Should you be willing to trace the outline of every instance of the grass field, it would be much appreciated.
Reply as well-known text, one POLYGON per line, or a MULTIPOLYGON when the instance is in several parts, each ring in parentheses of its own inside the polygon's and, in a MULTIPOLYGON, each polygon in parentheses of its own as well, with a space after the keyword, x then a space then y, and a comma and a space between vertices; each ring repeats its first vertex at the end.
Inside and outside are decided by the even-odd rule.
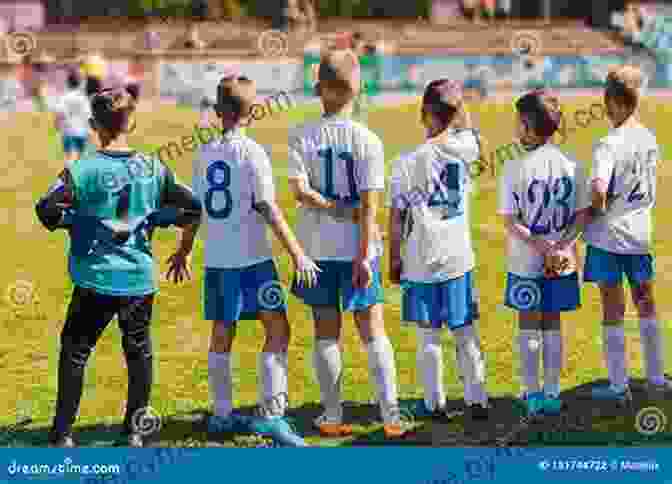
MULTIPOLYGON (((66 270, 66 234, 49 233, 38 225, 32 206, 63 167, 60 140, 52 130, 50 117, 44 114, 16 114, 1 122, 0 204, 5 272, 0 274, 0 288, 6 293, 0 304, 0 382, 0 430, 5 430, 4 445, 44 446, 55 402, 59 336, 72 288, 66 270), (14 425, 30 416, 32 421, 20 426, 14 425)), ((479 178, 473 220, 478 269, 475 277, 480 291, 481 315, 480 332, 487 361, 487 389, 494 398, 494 417, 480 428, 465 427, 459 415, 451 424, 416 424, 415 431, 399 444, 450 445, 493 444, 497 437, 514 435, 511 442, 553 444, 606 444, 610 442, 644 444, 672 442, 672 425, 668 421, 667 431, 648 438, 635 433, 634 411, 619 411, 580 400, 580 391, 606 376, 601 354, 600 308, 597 289, 586 285, 582 291, 583 308, 565 318, 566 367, 561 380, 571 405, 569 414, 560 422, 548 422, 517 432, 511 397, 519 392, 515 315, 502 307, 505 276, 504 232, 497 218, 495 179, 489 171, 479 178)), ((201 319, 202 242, 198 240, 194 257, 195 281, 177 287, 162 280, 154 314, 155 379, 151 405, 163 418, 162 430, 153 439, 158 445, 254 445, 250 440, 238 437, 209 443, 199 419, 209 408, 207 364, 210 324, 201 319)), ((290 346, 290 400, 299 430, 315 445, 383 444, 372 400, 373 389, 368 380, 366 353, 360 345, 350 315, 346 315, 343 396, 348 401, 347 412, 357 422, 355 438, 331 442, 321 440, 310 428, 310 420, 319 413, 319 392, 311 369, 312 325, 307 308, 291 297, 288 305, 293 334, 290 346)), ((119 332, 115 323, 108 328, 90 360, 75 438, 81 445, 110 445, 118 436, 126 390, 126 371, 121 351, 119 332)), ((253 125, 248 132, 272 153, 278 194, 291 223, 296 213, 285 180, 287 128, 319 113, 313 105, 274 115, 253 125)), ((672 347, 672 303, 665 296, 672 284, 672 246, 665 243, 672 230, 665 222, 672 203, 670 176, 672 169, 663 161, 658 169, 659 182, 656 233, 659 311, 666 326, 667 349, 672 347)), ((131 145, 150 152, 163 144, 192 134, 199 114, 183 108, 159 106, 149 112, 141 112, 131 145)), ((369 125, 385 141, 387 161, 423 140, 416 104, 380 108, 369 113, 369 125)), ((400 291, 386 283, 386 324, 396 352, 400 398, 418 398, 422 392, 416 384, 414 331, 400 327, 400 291)), ((257 375, 256 355, 262 344, 262 327, 258 324, 241 324, 235 348, 235 405, 245 407, 255 404, 257 375)), ((471 107, 490 148, 512 141, 513 128, 510 104, 486 104, 471 107)), ((592 142, 607 131, 606 121, 597 121, 570 134, 565 147, 583 161, 589 160, 592 142)), ((651 100, 643 107, 643 120, 656 130, 666 160, 672 154, 665 144, 672 105, 651 100)), ((451 403, 457 408, 463 391, 455 371, 453 339, 444 335, 445 382, 451 403)), ((633 376, 639 378, 642 373, 638 326, 633 307, 629 303, 627 329, 628 353, 633 376)), ((175 245, 176 233, 165 229, 155 238, 155 254, 162 267, 175 245)), ((186 181, 190 178, 191 155, 187 154, 169 163, 186 181)), ((672 402, 646 402, 641 392, 635 393, 635 408, 657 405, 672 419, 672 402)), ((289 259, 276 244, 282 280, 289 282, 289 259)), ((570 112, 600 99, 581 99, 564 106, 570 112)), ((667 370, 672 370, 668 349, 667 370)), ((386 221, 381 208, 380 222, 386 221)))

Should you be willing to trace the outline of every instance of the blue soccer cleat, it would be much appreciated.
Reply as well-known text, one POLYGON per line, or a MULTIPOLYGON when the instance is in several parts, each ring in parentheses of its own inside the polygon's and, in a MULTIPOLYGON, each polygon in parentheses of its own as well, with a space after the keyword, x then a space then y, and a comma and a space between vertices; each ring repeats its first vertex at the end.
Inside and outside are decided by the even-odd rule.
POLYGON ((546 398, 544 392, 532 392, 534 393, 525 394, 522 399, 522 402, 525 409, 528 417, 541 416, 544 412, 544 403, 546 398))
POLYGON ((560 398, 550 395, 546 395, 542 402, 542 414, 549 416, 556 416, 560 414, 564 407, 564 403, 560 398))
POLYGON ((246 417, 233 413, 226 417, 222 417, 214 415, 210 416, 207 423, 208 432, 213 434, 226 433, 249 433, 249 417, 246 417))
POLYGON ((627 386, 622 389, 618 389, 611 385, 594 387, 591 391, 591 396, 594 400, 613 401, 618 403, 625 404, 632 400, 631 392, 627 386))
POLYGON ((307 447, 308 445, 296 432, 284 416, 270 416, 268 417, 257 417, 250 420, 249 427, 250 431, 263 437, 270 437, 275 442, 283 446, 294 447, 307 447))

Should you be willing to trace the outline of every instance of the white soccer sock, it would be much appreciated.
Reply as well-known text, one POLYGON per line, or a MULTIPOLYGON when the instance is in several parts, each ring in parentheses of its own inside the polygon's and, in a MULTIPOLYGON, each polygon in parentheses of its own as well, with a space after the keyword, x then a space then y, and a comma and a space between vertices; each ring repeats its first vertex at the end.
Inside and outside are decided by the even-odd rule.
POLYGON ((209 352, 208 359, 208 368, 209 384, 214 406, 214 415, 218 417, 228 417, 231 413, 233 409, 233 382, 232 377, 230 353, 223 353, 209 352))
POLYGON ((563 344, 562 335, 559 330, 548 330, 542 332, 543 344, 544 383, 544 394, 557 398, 560 393, 560 376, 563 365, 563 344))
POLYGON ((613 387, 618 390, 623 390, 627 385, 627 368, 625 338, 624 329, 622 325, 615 326, 607 325, 603 327, 603 343, 606 363, 610 382, 613 387))
POLYGON ((540 391, 539 373, 540 361, 541 337, 541 331, 537 330, 520 330, 519 335, 519 351, 520 355, 521 379, 525 393, 534 393, 540 391))
POLYGON ((424 400, 428 409, 434 410, 445 407, 445 393, 443 387, 443 356, 440 337, 440 330, 436 329, 417 327, 417 366, 419 375, 423 385, 424 393, 424 400))
POLYGON ((278 353, 262 352, 259 356, 259 392, 262 397, 258 403, 264 411, 265 415, 272 416, 284 415, 285 408, 286 388, 285 386, 287 379, 286 371, 282 361, 282 355, 278 353))
POLYGON ((317 379, 319 384, 321 396, 321 402, 325 409, 325 414, 331 420, 342 421, 342 410, 340 394, 341 390, 341 384, 342 362, 340 349, 337 340, 331 339, 318 339, 315 344, 313 356, 313 361, 317 379))
POLYGON ((387 336, 380 336, 372 339, 367 345, 369 369, 372 382, 375 384, 382 417, 385 423, 392 421, 395 417, 393 410, 398 408, 398 398, 396 384, 396 369, 393 348, 387 336))
POLYGON ((474 403, 479 403, 483 405, 487 405, 487 394, 485 390, 485 366, 479 343, 472 324, 470 324, 459 328, 454 331, 459 350, 458 354, 461 361, 460 365, 463 370, 465 402, 468 406, 474 403))
POLYGON ((645 363, 647 380, 656 385, 661 385, 665 383, 664 368, 664 344, 658 320, 654 318, 640 318, 640 334, 645 363))

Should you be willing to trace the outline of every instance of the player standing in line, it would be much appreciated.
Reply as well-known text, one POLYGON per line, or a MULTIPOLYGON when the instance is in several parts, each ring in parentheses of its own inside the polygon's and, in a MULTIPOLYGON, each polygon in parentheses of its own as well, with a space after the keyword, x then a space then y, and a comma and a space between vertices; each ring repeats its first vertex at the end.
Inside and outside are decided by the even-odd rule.
POLYGON ((63 149, 66 157, 65 166, 69 166, 73 161, 81 157, 87 146, 89 135, 89 120, 91 116, 90 100, 81 89, 81 77, 73 71, 68 74, 67 85, 68 90, 56 103, 51 109, 56 115, 56 127, 61 132, 63 140, 63 149))
POLYGON ((580 306, 579 280, 576 270, 575 231, 570 230, 578 211, 583 215, 588 206, 583 168, 550 141, 560 124, 561 116, 558 100, 547 91, 537 90, 523 96, 515 102, 518 118, 518 138, 527 152, 521 159, 507 161, 500 182, 499 207, 508 235, 508 271, 505 304, 519 312, 519 333, 518 338, 522 383, 524 390, 522 399, 530 415, 558 413, 562 406, 560 395, 560 376, 563 364, 563 341, 561 331, 561 312, 574 311, 580 306), (540 388, 539 355, 543 349, 544 389, 540 388))
MULTIPOLYGON (((254 82, 236 73, 220 80, 214 109, 222 124, 222 137, 202 146, 193 163, 193 190, 204 206, 207 237, 205 247, 204 307, 205 319, 213 322, 208 362, 210 386, 214 402, 214 416, 208 421, 211 432, 253 432, 273 437, 288 445, 306 446, 284 418, 288 402, 288 349, 290 332, 283 292, 273 259, 272 246, 267 236, 268 224, 292 257, 299 282, 314 283, 319 270, 297 242, 276 202, 272 169, 267 154, 255 141, 241 133, 241 126, 248 118, 256 97, 254 82), (266 332, 266 339, 259 357, 259 407, 261 418, 249 420, 233 412, 233 381, 231 354, 238 321, 260 319, 266 332)), ((189 260, 198 226, 184 230, 177 250, 170 260, 175 283, 189 275, 189 260)))
POLYGON ((152 364, 153 356, 150 328, 154 296, 157 290, 151 240, 155 227, 187 226, 201 217, 201 205, 188 188, 178 182, 172 172, 156 158, 150 158, 128 147, 127 134, 135 109, 135 101, 125 89, 102 90, 92 98, 92 128, 97 131, 101 141, 101 148, 93 155, 74 160, 61 174, 58 181, 36 205, 37 215, 43 225, 51 231, 62 228, 69 231, 70 239, 69 270, 74 288, 60 340, 56 413, 49 436, 49 444, 60 447, 74 447, 71 431, 77 415, 82 394, 85 368, 92 351, 108 324, 116 315, 122 334, 122 343, 129 379, 124 430, 130 447, 143 447, 143 437, 138 425, 143 421, 150 398, 153 376, 152 364))
POLYGON ((292 291, 312 308, 315 325, 314 363, 325 413, 314 422, 324 436, 339 436, 352 434, 352 426, 343 424, 341 393, 342 362, 340 344, 343 311, 352 311, 361 340, 367 349, 370 377, 376 388, 386 437, 391 438, 403 435, 397 398, 396 371, 393 348, 386 334, 383 315, 383 297, 379 262, 383 251, 382 239, 375 221, 379 192, 384 191, 385 163, 382 141, 362 124, 352 120, 352 104, 360 89, 361 81, 358 59, 351 50, 336 50, 325 54, 319 66, 316 90, 321 99, 324 114, 321 120, 302 126, 289 136, 289 175, 291 187, 301 207, 297 234, 307 252, 322 269, 316 287, 304 288, 294 285, 292 291))
POLYGON ((660 155, 655 135, 638 120, 638 112, 642 75, 640 70, 630 65, 611 70, 607 77, 604 99, 607 114, 613 127, 609 133, 596 144, 593 154, 593 168, 591 176, 592 206, 595 216, 587 227, 584 236, 587 246, 584 280, 599 284, 603 309, 603 346, 610 385, 593 389, 593 397, 597 399, 613 399, 624 403, 631 399, 628 382, 624 328, 625 296, 622 280, 624 273, 630 285, 632 299, 637 309, 640 321, 640 332, 649 391, 653 394, 671 390, 672 384, 665 378, 663 340, 653 292, 652 211, 656 197, 656 168, 660 155))
POLYGON ((404 288, 402 308, 403 320, 417 325, 417 363, 424 389, 424 400, 414 402, 409 411, 418 418, 445 417, 446 396, 443 387, 443 360, 441 344, 441 330, 446 325, 456 336, 458 365, 464 382, 464 396, 469 419, 482 419, 488 416, 487 395, 485 388, 485 367, 474 325, 475 318, 472 273, 475 264, 468 209, 471 186, 469 165, 480 158, 480 146, 478 135, 471 127, 459 83, 439 78, 426 87, 422 102, 421 121, 427 130, 427 141, 412 153, 397 160, 393 166, 388 203, 390 210, 390 280, 404 288), (403 257, 401 253, 402 238, 406 241, 403 257))

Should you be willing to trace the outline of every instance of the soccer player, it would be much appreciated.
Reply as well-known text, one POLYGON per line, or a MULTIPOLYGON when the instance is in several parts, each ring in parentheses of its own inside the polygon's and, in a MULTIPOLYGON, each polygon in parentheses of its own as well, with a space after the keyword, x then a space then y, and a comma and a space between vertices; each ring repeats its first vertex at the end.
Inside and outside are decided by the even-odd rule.
POLYGON ((178 182, 170 169, 158 161, 128 147, 126 134, 135 110, 135 101, 124 89, 102 90, 92 98, 92 128, 97 131, 101 141, 101 148, 93 155, 74 160, 61 174, 57 182, 35 207, 42 225, 52 231, 60 228, 69 230, 70 239, 69 270, 74 288, 60 340, 56 413, 49 436, 51 445, 62 447, 74 447, 71 432, 78 410, 82 394, 84 373, 88 359, 98 340, 111 320, 116 316, 122 333, 122 345, 128 370, 129 385, 124 428, 130 446, 139 447, 143 446, 142 429, 137 427, 145 419, 151 391, 153 354, 150 327, 154 295, 157 290, 151 240, 154 228, 172 225, 187 226, 200 218, 201 205, 188 188, 178 182))
POLYGON ((485 388, 485 367, 474 325, 475 318, 472 272, 475 264, 468 210, 468 198, 471 192, 469 165, 480 157, 480 145, 477 133, 470 128, 469 116, 464 105, 461 85, 445 78, 430 82, 423 95, 421 121, 426 128, 427 140, 412 153, 397 160, 394 164, 388 202, 390 209, 390 278, 393 283, 401 284, 403 289, 402 313, 404 321, 417 325, 417 364, 424 390, 424 400, 413 403, 408 410, 417 418, 445 416, 446 396, 443 387, 443 360, 441 344, 441 329, 449 327, 456 337, 458 365, 464 384, 464 394, 468 418, 481 419, 488 417, 488 400, 485 388), (401 253, 402 239, 405 239, 403 257, 401 253))
POLYGON ((90 101, 81 89, 81 77, 74 71, 69 73, 66 81, 68 90, 57 102, 52 109, 56 115, 56 127, 61 132, 63 141, 63 148, 66 158, 65 162, 66 166, 82 156, 88 142, 89 128, 89 121, 91 114, 90 101))
MULTIPOLYGON (((255 83, 237 73, 225 76, 218 85, 215 111, 222 124, 222 136, 201 147, 193 163, 193 190, 204 206, 204 219, 206 228, 204 305, 205 319, 213 322, 208 362, 210 386, 214 402, 214 415, 209 421, 210 432, 243 432, 247 430, 277 438, 288 445, 305 446, 303 440, 296 435, 284 417, 287 405, 288 379, 288 349, 290 332, 283 292, 273 259, 272 246, 267 236, 268 224, 292 257, 299 280, 312 285, 319 270, 297 242, 276 202, 271 164, 266 153, 254 140, 242 134, 241 125, 247 121, 256 97, 255 83), (233 380, 231 354, 238 321, 261 320, 266 333, 266 339, 259 357, 259 408, 262 417, 251 421, 233 412, 233 380)), ((188 273, 189 258, 198 226, 192 226, 183 232, 178 249, 171 259, 169 274, 174 272, 177 283, 188 273)))
POLYGON ((386 437, 391 438, 403 435, 397 398, 396 372, 393 348, 386 334, 383 317, 383 299, 380 270, 382 239, 375 221, 379 194, 384 188, 384 155, 382 141, 363 125, 351 119, 353 101, 359 92, 361 79, 357 57, 350 49, 327 52, 319 65, 316 89, 324 109, 324 116, 318 121, 299 127, 290 135, 288 176, 291 188, 301 206, 297 234, 308 255, 316 261, 321 270, 316 287, 308 288, 293 285, 292 292, 312 308, 315 325, 314 363, 325 412, 314 422, 323 436, 339 436, 352 434, 352 427, 343 423, 341 396, 341 382, 342 366, 340 340, 343 311, 352 311, 361 340, 367 351, 371 381, 375 385, 386 437))
POLYGON ((656 200, 656 167, 661 153, 655 135, 640 122, 638 115, 642 74, 637 67, 623 66, 611 70, 608 75, 603 99, 612 128, 594 147, 591 179, 592 205, 596 215, 586 229, 584 236, 587 246, 584 280, 599 284, 603 309, 603 345, 610 386, 594 388, 593 397, 628 402, 631 398, 628 382, 624 329, 625 295, 622 283, 623 276, 627 276, 633 302, 639 315, 641 340, 649 389, 654 394, 671 390, 672 384, 665 378, 663 340, 653 292, 652 210, 656 200))
POLYGON ((560 390, 560 376, 563 364, 563 349, 561 329, 561 313, 576 310, 581 304, 575 252, 576 234, 571 229, 578 212, 585 213, 588 203, 584 187, 586 182, 582 166, 564 153, 550 141, 560 124, 561 114, 557 98, 547 91, 537 90, 526 94, 516 101, 518 138, 527 152, 521 158, 507 161, 500 181, 499 213, 503 218, 508 237, 508 272, 505 305, 519 312, 519 333, 518 338, 521 372, 521 382, 524 388, 522 399, 529 415, 557 414, 561 409, 560 390), (539 354, 543 352, 543 390, 540 385, 539 366, 539 354))

